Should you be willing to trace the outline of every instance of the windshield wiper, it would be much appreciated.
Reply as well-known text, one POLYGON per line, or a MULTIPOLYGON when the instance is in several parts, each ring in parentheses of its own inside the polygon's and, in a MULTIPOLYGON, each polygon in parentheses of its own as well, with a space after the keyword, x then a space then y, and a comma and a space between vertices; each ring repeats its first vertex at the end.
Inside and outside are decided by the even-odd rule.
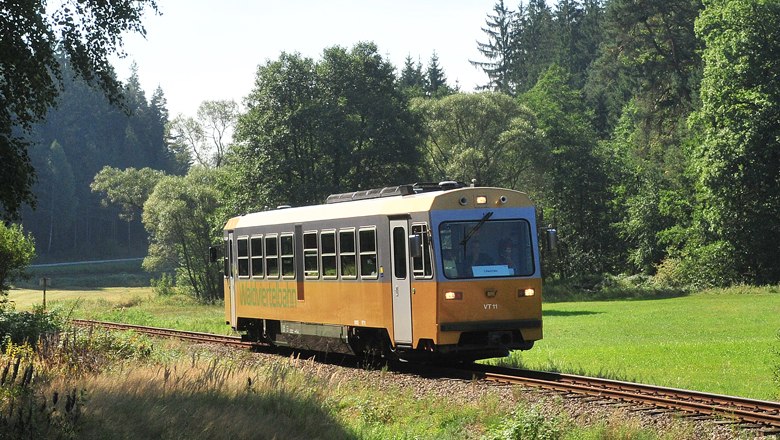
POLYGON ((467 243, 471 238, 482 226, 486 221, 492 217, 493 213, 492 211, 486 213, 477 224, 468 231, 465 236, 461 241, 460 244, 465 247, 467 243))

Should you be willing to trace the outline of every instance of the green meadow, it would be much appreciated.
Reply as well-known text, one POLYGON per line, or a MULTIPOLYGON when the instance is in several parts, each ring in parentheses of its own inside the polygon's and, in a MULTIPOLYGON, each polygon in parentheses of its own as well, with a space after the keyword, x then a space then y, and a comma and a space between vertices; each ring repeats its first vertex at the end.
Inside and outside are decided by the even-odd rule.
POLYGON ((544 337, 531 351, 515 352, 504 362, 509 365, 521 365, 526 368, 588 375, 767 400, 777 400, 780 396, 780 388, 774 380, 773 373, 780 363, 780 287, 759 288, 739 287, 723 290, 711 290, 680 297, 651 300, 628 300, 545 303, 543 307, 544 321, 544 337))

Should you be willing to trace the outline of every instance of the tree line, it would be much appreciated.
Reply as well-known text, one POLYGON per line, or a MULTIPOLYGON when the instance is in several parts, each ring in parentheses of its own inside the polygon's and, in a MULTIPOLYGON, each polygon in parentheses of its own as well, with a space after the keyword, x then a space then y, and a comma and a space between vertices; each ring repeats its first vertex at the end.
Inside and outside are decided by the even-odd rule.
MULTIPOLYGON (((780 237, 780 134, 778 68, 780 1, 673 0, 669 2, 614 0, 559 1, 552 9, 543 0, 522 1, 513 9, 500 0, 486 16, 483 39, 477 46, 482 58, 471 62, 488 75, 488 82, 477 93, 466 93, 449 84, 434 52, 426 68, 409 58, 398 70, 369 42, 326 48, 317 60, 288 52, 257 67, 254 87, 240 108, 232 101, 204 102, 194 119, 181 116, 169 121, 163 105, 148 103, 132 112, 154 130, 154 152, 138 155, 151 161, 116 160, 100 171, 92 167, 91 191, 127 221, 141 220, 149 235, 146 268, 175 270, 178 284, 204 300, 220 299, 220 270, 207 263, 206 247, 219 244, 221 227, 229 216, 284 205, 320 204, 328 194, 419 181, 458 180, 527 191, 540 208, 540 224, 558 227, 561 247, 545 261, 546 277, 586 278, 608 273, 642 274, 663 285, 695 287, 736 283, 777 283, 780 279, 777 242, 780 237), (227 132, 233 132, 233 143, 226 143, 227 132)), ((125 139, 138 139, 132 151, 147 151, 141 134, 125 128, 125 139)), ((51 158, 60 154, 50 135, 42 147, 51 158)), ((45 172, 69 181, 67 167, 45 172)), ((39 204, 49 203, 42 188, 39 204)))

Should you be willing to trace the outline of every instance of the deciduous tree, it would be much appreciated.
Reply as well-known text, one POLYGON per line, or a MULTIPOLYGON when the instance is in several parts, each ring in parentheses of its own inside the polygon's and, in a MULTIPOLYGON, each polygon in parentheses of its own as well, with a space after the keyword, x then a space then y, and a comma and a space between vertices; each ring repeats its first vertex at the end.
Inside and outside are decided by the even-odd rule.
POLYGON ((696 32, 707 48, 703 51, 704 69, 701 90, 702 107, 691 119, 703 132, 702 144, 696 149, 695 164, 700 192, 699 231, 707 243, 723 242, 733 250, 733 255, 718 264, 734 268, 743 282, 774 283, 780 281, 780 252, 777 244, 780 240, 780 76, 780 2, 769 0, 708 0, 696 24, 696 32))
POLYGON ((29 234, 25 234, 21 225, 7 225, 3 222, 0 222, 0 303, 5 303, 7 294, 10 287, 9 282, 24 276, 27 267, 34 257, 35 251, 34 240, 29 234))
POLYGON ((536 116, 539 128, 543 134, 543 142, 534 154, 536 158, 533 172, 539 174, 538 181, 544 185, 535 200, 545 209, 546 222, 555 220, 559 227, 562 249, 562 265, 556 268, 558 272, 568 275, 600 273, 608 269, 614 260, 612 246, 615 238, 611 233, 607 208, 609 197, 606 175, 603 164, 596 152, 596 136, 592 123, 592 115, 584 105, 581 93, 569 86, 570 78, 567 71, 554 64, 540 79, 534 87, 521 98, 536 116))
POLYGON ((216 218, 222 195, 219 183, 219 170, 195 166, 186 176, 168 176, 161 178, 144 204, 143 215, 143 222, 150 235, 150 241, 148 254, 143 263, 144 268, 151 271, 169 270, 173 268, 176 273, 177 286, 185 289, 202 301, 212 302, 222 298, 222 279, 219 266, 209 262, 208 247, 221 244, 221 228, 224 219, 216 218))
POLYGON ((90 187, 93 192, 100 193, 105 197, 100 202, 105 206, 111 204, 120 206, 121 210, 119 217, 129 222, 142 215, 143 207, 157 184, 166 175, 162 171, 145 168, 140 169, 130 168, 122 170, 106 166, 96 175, 90 187))
POLYGON ((470 94, 454 94, 438 100, 414 100, 414 106, 423 115, 426 137, 424 148, 426 164, 424 171, 426 180, 438 181, 451 179, 466 182, 476 179, 479 185, 517 188, 526 184, 522 179, 531 163, 531 157, 528 153, 535 149, 539 133, 535 131, 535 119, 528 109, 506 94, 495 92, 482 92, 470 94))
POLYGON ((240 117, 236 132, 237 142, 229 161, 238 171, 244 185, 245 199, 239 203, 245 209, 255 209, 282 204, 300 205, 320 202, 330 193, 409 182, 415 179, 419 158, 419 121, 409 109, 406 95, 397 87, 393 66, 379 55, 374 43, 360 43, 349 50, 339 47, 326 48, 320 62, 294 54, 282 54, 278 60, 268 62, 258 69, 255 87, 246 100, 247 113, 240 117))
POLYGON ((196 118, 188 117, 181 114, 168 124, 168 133, 172 142, 189 151, 196 164, 202 166, 218 168, 222 166, 229 147, 239 114, 237 102, 231 100, 218 100, 214 101, 203 101, 198 108, 196 118))

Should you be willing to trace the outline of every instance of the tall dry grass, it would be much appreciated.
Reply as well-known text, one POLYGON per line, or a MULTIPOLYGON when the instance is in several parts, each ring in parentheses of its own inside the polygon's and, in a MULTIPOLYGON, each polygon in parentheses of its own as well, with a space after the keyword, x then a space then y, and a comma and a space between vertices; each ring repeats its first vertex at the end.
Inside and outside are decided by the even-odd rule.
POLYGON ((0 438, 117 439, 128 438, 249 439, 300 438, 345 439, 356 438, 332 412, 327 390, 339 389, 341 378, 317 374, 318 363, 282 358, 260 364, 247 353, 237 356, 234 351, 223 356, 173 353, 163 350, 149 350, 149 342, 138 335, 74 330, 40 342, 37 347, 12 345, 0 357, 0 438), (154 355, 161 352, 168 353, 161 358, 154 355))
MULTIPOLYGON (((312 377, 300 373, 286 359, 261 367, 233 364, 216 359, 200 360, 194 358, 190 361, 178 361, 169 365, 143 365, 124 364, 105 373, 83 379, 82 386, 87 390, 81 432, 89 438, 195 438, 233 439, 254 438, 262 439, 285 438, 348 438, 352 437, 327 410, 321 386, 312 377)), ((55 388, 64 386, 64 382, 56 381, 51 385, 55 388)))

